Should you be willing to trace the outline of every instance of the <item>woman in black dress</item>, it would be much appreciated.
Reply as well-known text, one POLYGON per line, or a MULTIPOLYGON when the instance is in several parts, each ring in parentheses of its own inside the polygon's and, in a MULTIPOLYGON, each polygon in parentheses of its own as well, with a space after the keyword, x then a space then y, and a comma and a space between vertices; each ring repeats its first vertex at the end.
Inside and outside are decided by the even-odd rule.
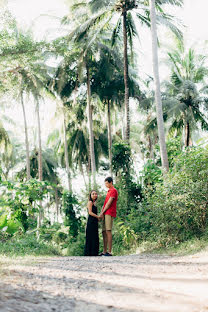
POLYGON ((97 206, 96 208, 95 203, 96 201, 98 196, 96 190, 95 192, 94 190, 90 192, 88 204, 88 213, 89 213, 86 230, 86 237, 85 250, 84 255, 87 256, 98 256, 99 250, 99 245, 98 226, 98 222, 100 219, 97 214, 97 206))

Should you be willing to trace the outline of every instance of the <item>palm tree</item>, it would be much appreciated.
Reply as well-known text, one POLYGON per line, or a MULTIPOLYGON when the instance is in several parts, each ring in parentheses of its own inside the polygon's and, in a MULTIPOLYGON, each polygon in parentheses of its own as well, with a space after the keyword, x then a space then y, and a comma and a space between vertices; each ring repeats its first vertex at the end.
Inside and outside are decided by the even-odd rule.
MULTIPOLYGON (((23 82, 22 87, 28 95, 32 95, 35 101, 36 107, 37 120, 38 134, 39 157, 39 180, 42 181, 42 152, 41 133, 41 129, 40 114, 39 109, 41 94, 40 96, 41 92, 45 87, 45 86, 47 79, 47 67, 46 67, 42 64, 28 64, 28 68, 24 68, 20 67, 18 74, 20 78, 23 82)), ((26 146, 28 146, 29 145, 28 140, 26 119, 25 117, 25 122, 26 146)), ((23 97, 21 96, 23 111, 24 113, 23 97)), ((27 157, 28 159, 29 152, 27 149, 27 157)), ((28 168, 27 171, 28 173, 28 168)))
MULTIPOLYGON (((93 187, 97 186, 96 185, 96 170, 95 151, 95 147, 93 127, 93 109, 92 98, 91 94, 92 78, 93 69, 96 63, 95 58, 94 60, 94 55, 99 52, 102 48, 99 41, 93 40, 89 46, 89 42, 93 39, 89 36, 80 39, 80 36, 75 33, 70 36, 70 39, 74 38, 75 44, 75 51, 79 51, 77 66, 77 72, 79 80, 86 83, 87 91, 87 113, 88 121, 89 143, 89 158, 91 166, 90 167, 92 173, 93 183, 93 187), (84 75, 86 79, 83 78, 84 75)), ((77 74, 76 77, 77 79, 77 74)))
MULTIPOLYGON (((129 140, 130 127, 129 114, 129 85, 128 68, 127 45, 127 33, 128 31, 130 41, 132 45, 132 38, 136 33, 136 29, 131 16, 127 14, 128 11, 134 8, 135 1, 126 1, 126 5, 122 5, 124 1, 119 3, 115 1, 89 1, 89 6, 87 1, 83 1, 82 6, 86 5, 85 6, 86 11, 85 15, 85 19, 83 22, 83 11, 82 14, 82 18, 80 24, 73 33, 73 37, 76 33, 76 40, 83 40, 83 38, 87 41, 86 48, 89 49, 91 44, 97 40, 99 44, 99 39, 101 32, 107 32, 102 30, 104 29, 109 29, 109 26, 105 27, 110 21, 113 17, 113 13, 121 11, 121 16, 123 17, 124 41, 124 73, 125 95, 125 113, 126 127, 125 136, 126 140, 129 140), (98 13, 89 18, 93 13, 98 12, 98 13), (88 35, 88 40, 85 39, 88 35), (102 12, 98 11, 101 9, 102 12), (109 11, 110 13, 110 19, 109 16, 109 11), (102 9, 105 8, 105 10, 102 9)), ((118 39, 118 30, 120 26, 121 21, 119 20, 117 24, 117 27, 114 31, 112 37, 112 41, 114 44, 117 37, 118 39)), ((88 91, 88 95, 90 94, 88 91)))
MULTIPOLYGON (((160 145, 160 149, 162 164, 162 166, 167 172, 169 169, 168 157, 167 152, 165 138, 165 136, 163 114, 161 95, 160 86, 159 70, 158 61, 158 49, 157 44, 158 36, 157 38, 156 14, 156 1, 154 0, 150 0, 150 13, 151 25, 152 45, 153 65, 153 69, 155 84, 155 97, 156 103, 157 121, 159 140, 160 145)), ((157 1, 157 2, 161 2, 161 4, 166 4, 170 3, 172 5, 182 6, 183 0, 166 0, 164 1, 157 1)), ((180 31, 176 31, 178 30, 176 29, 173 30, 180 36, 180 31)))
MULTIPOLYGON (((40 89, 44 87, 44 80, 47 72, 45 64, 39 62, 43 59, 42 48, 46 46, 44 42, 36 43, 34 40, 30 31, 26 32, 20 31, 17 27, 14 20, 9 26, 9 31, 5 30, 8 41, 7 43, 3 42, 1 49, 2 53, 1 56, 3 60, 2 66, 7 68, 1 74, 3 77, 4 84, 6 84, 7 91, 12 89, 14 96, 20 99, 23 112, 25 132, 26 157, 27 163, 27 181, 30 177, 29 148, 28 132, 26 116, 25 112, 24 97, 25 94, 29 95, 33 95, 37 102, 38 97, 40 97, 40 89), (23 46, 29 49, 22 49, 23 46), (10 45, 7 46, 9 41, 10 45)), ((40 179, 41 177, 41 150, 40 152, 40 179)), ((40 123, 38 122, 39 135, 40 133, 40 123)))
POLYGON ((6 130, 3 125, 1 121, 0 122, 0 158, 1 174, 3 174, 5 178, 6 179, 7 179, 9 170, 8 166, 5 171, 3 170, 4 164, 5 163, 7 163, 8 157, 9 159, 12 153, 12 145, 9 136, 8 132, 6 130))
POLYGON ((154 147, 158 142, 158 135, 157 122, 155 108, 155 95, 151 85, 153 78, 149 77, 144 83, 145 88, 144 88, 140 97, 140 99, 138 109, 141 116, 141 122, 136 128, 135 126, 134 135, 139 142, 139 144, 141 147, 142 154, 143 154, 148 158, 152 159, 154 163, 155 159, 154 147), (138 131, 138 133, 135 132, 138 131))
POLYGON ((206 57, 195 53, 194 49, 190 48, 186 52, 183 42, 177 41, 177 49, 176 49, 168 53, 168 62, 171 67, 171 83, 167 83, 167 94, 165 97, 164 102, 167 115, 172 117, 171 129, 185 130, 185 137, 184 144, 188 147, 191 143, 191 132, 200 125, 204 129, 208 129, 208 122, 205 113, 207 110, 207 99, 205 95, 206 88, 200 86, 205 84, 205 78, 208 74, 208 70, 205 64, 206 57))
MULTIPOLYGON (((64 148, 65 164, 67 172, 68 183, 68 187, 70 194, 72 191, 71 174, 70 170, 69 159, 69 158, 67 137, 67 133, 66 118, 65 114, 63 111, 63 130, 64 144, 64 148)), ((63 110, 64 111, 64 107, 63 110)))
MULTIPOLYGON (((112 35, 112 44, 121 39, 120 34, 123 30, 123 44, 124 72, 125 94, 125 139, 129 142, 130 132, 129 103, 129 77, 128 72, 129 68, 128 53, 128 39, 129 41, 129 46, 132 51, 133 41, 133 37, 137 35, 137 31, 131 11, 134 11, 141 24, 150 27, 149 8, 149 1, 127 0, 92 0, 80 2, 74 7, 82 7, 82 17, 83 15, 83 6, 87 7, 85 15, 88 14, 88 18, 80 21, 80 24, 72 34, 76 34, 78 38, 83 38, 87 35, 92 38, 88 42, 88 46, 90 46, 93 40, 101 34, 113 28, 112 35), (90 6, 90 12, 88 11, 90 6)), ((178 34, 178 30, 172 22, 172 16, 165 14, 160 5, 165 1, 157 1, 156 6, 158 14, 157 18, 159 22, 164 24, 169 27, 178 34)), ((175 0, 170 0, 167 2, 173 3, 175 0)), ((174 2, 181 2, 180 0, 176 1, 174 2)), ((79 22, 79 17, 76 18, 79 22)))
POLYGON ((108 151, 110 170, 110 174, 112 177, 112 141, 111 118, 111 110, 116 101, 115 100, 119 98, 119 93, 122 93, 121 88, 124 89, 122 78, 120 71, 119 62, 121 66, 121 62, 119 60, 119 53, 112 53, 109 49, 107 50, 103 49, 101 52, 100 58, 95 65, 94 71, 92 75, 92 94, 99 97, 105 108, 107 108, 107 118, 108 140, 108 151))
MULTIPOLYGON (((129 33, 129 36, 131 31, 133 35, 137 34, 135 26, 133 23, 132 16, 127 12, 134 9, 137 7, 136 2, 135 0, 122 1, 122 0, 118 2, 116 4, 116 10, 120 11, 122 16, 123 30, 123 36, 124 58, 124 73, 125 95, 125 120, 126 124, 125 139, 127 141, 129 141, 130 137, 130 126, 129 105, 129 76, 128 51, 128 35, 129 33)), ((133 39, 130 36, 130 43, 132 44, 131 40, 133 39)))
POLYGON ((71 118, 71 109, 72 109, 71 105, 72 101, 71 97, 76 90, 79 83, 77 77, 77 70, 76 66, 78 54, 75 50, 69 55, 68 51, 65 49, 62 62, 59 65, 53 77, 48 82, 48 87, 53 96, 57 101, 57 103, 61 105, 62 122, 63 132, 61 135, 63 136, 64 150, 65 167, 67 172, 68 188, 69 192, 72 192, 71 171, 70 167, 72 165, 70 153, 71 153, 71 149, 68 143, 68 123, 69 123, 68 119, 71 118), (70 104, 70 107, 67 105, 70 104))
POLYGON ((150 0, 150 10, 151 24, 152 44, 153 66, 153 70, 155 82, 155 96, 156 102, 157 116, 157 120, 159 139, 161 155, 162 164, 163 168, 167 171, 169 170, 169 166, 167 153, 166 146, 165 137, 164 124, 163 115, 162 104, 160 88, 160 82, 158 65, 158 61, 157 40, 157 34, 156 21, 155 4, 155 0, 150 0))
MULTIPOLYGON (((58 215, 60 214, 59 203, 59 197, 61 188, 59 178, 56 170, 58 167, 58 163, 56 155, 54 151, 54 150, 47 148, 47 149, 42 151, 42 180, 50 182, 52 187, 54 191, 50 196, 52 197, 54 203, 54 198, 55 200, 57 218, 58 220, 58 215)), ((31 170, 31 177, 36 179, 40 179, 39 164, 39 148, 36 148, 32 150, 30 158, 31 170)), ((26 168, 24 168, 19 172, 18 173, 18 177, 23 180, 25 174, 26 168)), ((41 211, 41 215, 39 218, 43 219, 43 211, 41 211)))
POLYGON ((88 60, 86 60, 86 64, 87 82, 87 106, 88 120, 89 138, 90 155, 91 163, 91 168, 93 179, 93 188, 95 188, 96 184, 96 168, 95 159, 94 142, 93 123, 92 113, 91 96, 91 91, 90 72, 90 68, 88 62, 88 60))
MULTIPOLYGON (((123 79, 122 66, 122 60, 120 51, 115 47, 112 49, 104 47, 101 51, 99 59, 95 65, 94 70, 92 76, 92 94, 99 97, 107 111, 107 115, 108 141, 108 151, 109 155, 110 173, 112 177, 112 144, 111 115, 111 111, 116 108, 121 109, 121 104, 123 99, 125 95, 125 87, 123 79)), ((130 96, 138 99, 141 93, 140 88, 136 81, 136 77, 130 73, 129 78, 129 90, 130 96)))
POLYGON ((23 114, 24 123, 25 133, 25 138, 26 154, 26 168, 27 168, 26 172, 27 176, 27 180, 31 179, 30 178, 30 155, 29 146, 28 131, 27 120, 25 110, 23 94, 23 91, 21 91, 20 94, 21 103, 23 114))

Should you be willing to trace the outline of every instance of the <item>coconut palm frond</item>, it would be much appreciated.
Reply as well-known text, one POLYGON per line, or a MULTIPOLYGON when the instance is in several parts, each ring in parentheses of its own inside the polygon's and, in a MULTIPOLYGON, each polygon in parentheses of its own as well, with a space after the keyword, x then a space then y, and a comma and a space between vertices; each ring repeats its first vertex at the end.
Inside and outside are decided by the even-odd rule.
POLYGON ((182 40, 183 36, 183 34, 181 30, 175 24, 175 18, 172 16, 167 14, 163 14, 161 15, 157 15, 156 18, 158 24, 166 27, 172 31, 176 36, 178 38, 181 40, 182 40))
POLYGON ((179 7, 183 6, 183 2, 185 1, 182 0, 156 0, 156 5, 165 5, 169 4, 175 6, 179 6, 179 7))
POLYGON ((134 52, 133 51, 133 39, 136 35, 138 38, 138 34, 135 23, 134 22, 132 15, 130 12, 128 12, 126 20, 127 36, 128 36, 129 44, 131 52, 131 58, 133 59, 134 52))
POLYGON ((118 39, 119 37, 120 39, 121 32, 122 22, 120 18, 119 18, 116 25, 113 30, 112 35, 112 40, 111 38, 112 44, 112 46, 114 46, 118 39))

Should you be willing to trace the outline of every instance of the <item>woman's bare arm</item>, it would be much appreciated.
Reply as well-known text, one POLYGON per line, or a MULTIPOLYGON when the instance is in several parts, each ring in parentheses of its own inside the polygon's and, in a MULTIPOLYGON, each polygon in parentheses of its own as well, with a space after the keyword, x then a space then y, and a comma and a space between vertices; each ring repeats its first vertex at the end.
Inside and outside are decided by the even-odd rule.
POLYGON ((88 209, 89 215, 90 215, 98 219, 99 219, 99 216, 92 212, 92 205, 93 205, 92 201, 89 201, 88 204, 88 209))

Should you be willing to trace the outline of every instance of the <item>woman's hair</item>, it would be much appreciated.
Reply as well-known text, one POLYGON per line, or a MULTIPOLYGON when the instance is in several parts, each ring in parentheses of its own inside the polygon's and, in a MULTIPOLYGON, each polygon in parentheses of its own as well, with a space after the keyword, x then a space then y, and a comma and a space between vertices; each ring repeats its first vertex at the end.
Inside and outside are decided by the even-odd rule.
POLYGON ((94 202, 93 201, 91 196, 92 192, 96 192, 97 193, 95 190, 91 190, 90 194, 89 195, 89 201, 90 201, 94 202))

